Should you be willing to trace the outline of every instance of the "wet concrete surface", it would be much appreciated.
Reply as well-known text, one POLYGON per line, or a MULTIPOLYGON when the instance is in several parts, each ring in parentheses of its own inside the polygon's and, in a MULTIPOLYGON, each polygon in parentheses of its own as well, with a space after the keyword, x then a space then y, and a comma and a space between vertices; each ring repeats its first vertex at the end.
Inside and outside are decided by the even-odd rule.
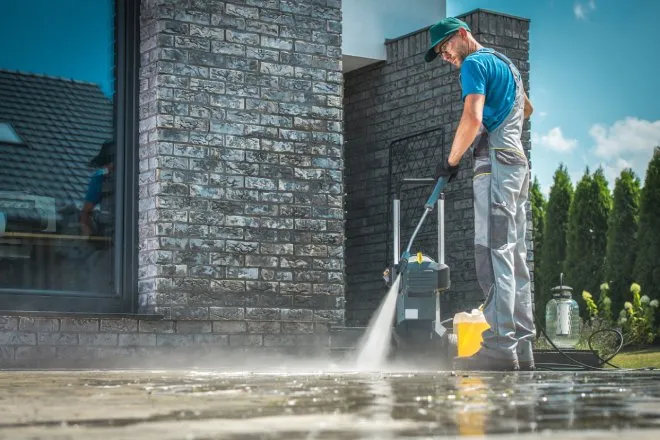
POLYGON ((166 371, 0 371, 0 439, 293 439, 428 439, 484 435, 506 438, 612 439, 617 438, 660 439, 660 374, 656 372, 540 372, 457 374, 450 372, 416 372, 354 373, 343 371, 298 370, 288 373, 280 369, 272 372, 166 371))

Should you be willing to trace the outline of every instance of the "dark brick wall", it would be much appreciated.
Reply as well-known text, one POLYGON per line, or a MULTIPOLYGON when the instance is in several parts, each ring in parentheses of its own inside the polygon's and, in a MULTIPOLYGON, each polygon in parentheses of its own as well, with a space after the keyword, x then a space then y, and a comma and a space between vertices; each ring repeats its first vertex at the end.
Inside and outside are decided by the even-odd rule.
MULTIPOLYGON (((345 74, 345 109, 346 141, 345 151, 346 165, 347 219, 346 234, 347 324, 364 325, 387 291, 381 277, 383 269, 393 260, 387 248, 392 236, 387 232, 388 212, 387 181, 390 143, 411 134, 434 128, 444 129, 442 158, 448 154, 462 109, 457 69, 439 61, 428 64, 423 61, 423 54, 428 47, 428 33, 426 29, 387 43, 387 61, 345 74)), ((448 188, 445 207, 446 262, 452 270, 452 289, 443 296, 443 317, 465 308, 481 304, 483 296, 476 282, 473 248, 473 229, 472 158, 468 152, 461 163, 459 178, 448 188)), ((528 44, 529 20, 478 10, 461 17, 469 23, 476 38, 484 45, 500 50, 514 61, 521 71, 527 86, 529 77, 528 44)), ((529 155, 530 141, 530 124, 527 120, 522 138, 529 155)), ((413 222, 416 223, 423 210, 421 204, 413 222)), ((527 257, 531 265, 532 251, 527 257)), ((531 239, 531 219, 529 229, 531 239)))
POLYGON ((341 71, 341 0, 141 0, 140 30, 139 155, 139 312, 144 315, 119 317, 30 314, 0 316, 0 367, 222 366, 233 360, 244 361, 249 353, 277 355, 326 353, 330 343, 329 327, 344 321, 344 284, 343 79, 341 71))
POLYGON ((225 367, 234 362, 249 361, 248 355, 263 355, 326 354, 330 336, 324 323, 315 322, 311 311, 291 311, 284 317, 255 321, 249 319, 252 309, 240 309, 224 316, 217 316, 211 321, 187 320, 164 320, 137 318, 42 316, 0 316, 0 368, 11 368, 84 368, 143 367, 158 368, 188 366, 225 367))
POLYGON ((341 0, 142 0, 140 121, 140 209, 139 290, 141 311, 161 313, 166 319, 217 320, 230 316, 250 321, 240 327, 245 334, 259 322, 276 322, 263 327, 262 334, 296 331, 286 323, 292 314, 302 314, 311 321, 343 323, 344 303, 343 123, 341 57, 341 0))

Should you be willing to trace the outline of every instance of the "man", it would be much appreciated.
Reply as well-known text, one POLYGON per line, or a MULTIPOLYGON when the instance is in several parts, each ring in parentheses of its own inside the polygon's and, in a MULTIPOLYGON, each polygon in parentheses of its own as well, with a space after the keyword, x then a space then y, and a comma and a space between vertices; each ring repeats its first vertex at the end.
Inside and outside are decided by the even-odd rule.
POLYGON ((107 141, 103 143, 98 154, 90 160, 89 165, 95 169, 91 175, 88 184, 80 217, 80 223, 83 235, 88 237, 94 235, 100 235, 111 236, 113 230, 112 226, 114 222, 111 217, 113 211, 110 200, 113 193, 113 182, 112 175, 114 168, 114 141, 107 141), (103 205, 101 210, 102 224, 92 225, 92 214, 95 207, 100 204, 103 205))
POLYGON ((528 199, 529 167, 521 141, 523 121, 531 115, 533 108, 524 90, 520 73, 509 59, 494 50, 485 48, 474 39, 467 24, 455 18, 445 18, 430 28, 431 46, 424 58, 428 63, 439 56, 459 69, 464 107, 449 156, 438 169, 438 177, 445 176, 450 181, 456 176, 462 156, 473 144, 474 164, 475 259, 478 282, 485 295, 484 316, 491 328, 483 332, 483 342, 479 351, 471 357, 455 359, 455 368, 470 370, 529 370, 534 368, 532 345, 535 329, 533 321, 529 271, 526 265, 526 246, 525 241, 526 221, 525 204, 528 199))
POLYGON ((94 169, 89 178, 79 219, 82 235, 91 239, 83 249, 84 253, 79 261, 82 268, 76 271, 78 277, 75 283, 77 289, 102 293, 112 292, 114 288, 113 266, 114 220, 114 193, 115 175, 114 171, 115 149, 115 142, 110 140, 103 143, 97 155, 90 160, 89 165, 94 169))

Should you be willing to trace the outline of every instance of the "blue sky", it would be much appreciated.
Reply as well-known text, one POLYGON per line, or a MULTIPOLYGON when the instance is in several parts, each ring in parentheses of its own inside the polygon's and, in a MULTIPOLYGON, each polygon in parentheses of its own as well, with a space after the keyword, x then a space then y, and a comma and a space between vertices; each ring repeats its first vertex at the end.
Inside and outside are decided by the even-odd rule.
POLYGON ((532 155, 532 173, 537 176, 546 195, 558 164, 565 162, 574 183, 583 175, 586 165, 593 171, 601 164, 613 190, 615 178, 624 167, 631 167, 642 180, 654 145, 660 145, 660 59, 657 45, 660 40, 660 0, 447 0, 447 15, 453 16, 479 8, 530 18, 530 97, 536 109, 532 119, 533 144, 532 155))
MULTIPOLYGON (((660 145, 660 62, 654 42, 660 42, 660 0, 447 0, 447 14, 453 16, 478 8, 488 9, 531 19, 530 40, 530 95, 535 107, 532 123, 533 138, 532 171, 539 179, 546 195, 552 182, 552 175, 561 161, 565 163, 575 183, 582 175, 587 165, 592 170, 602 164, 611 187, 623 167, 631 167, 642 180, 654 145, 660 145)), ((107 94, 111 93, 110 79, 111 69, 110 0, 0 0, 0 41, 4 42, 0 55, 0 67, 48 74, 99 83, 107 94), (65 15, 65 20, 52 18, 65 15)))
POLYGON ((44 74, 98 83, 106 94, 111 95, 112 39, 112 0, 0 0, 0 40, 2 44, 0 51, 0 68, 44 74))

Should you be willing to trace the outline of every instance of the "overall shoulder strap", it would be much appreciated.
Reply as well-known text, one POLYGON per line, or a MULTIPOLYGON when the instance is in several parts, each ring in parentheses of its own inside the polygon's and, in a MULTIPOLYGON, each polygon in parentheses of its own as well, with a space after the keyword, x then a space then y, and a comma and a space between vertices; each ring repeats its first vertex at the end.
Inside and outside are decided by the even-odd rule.
POLYGON ((491 53, 500 59, 508 65, 513 74, 517 81, 521 79, 519 70, 517 68, 513 62, 508 57, 501 53, 493 49, 489 49, 490 53, 491 53))

